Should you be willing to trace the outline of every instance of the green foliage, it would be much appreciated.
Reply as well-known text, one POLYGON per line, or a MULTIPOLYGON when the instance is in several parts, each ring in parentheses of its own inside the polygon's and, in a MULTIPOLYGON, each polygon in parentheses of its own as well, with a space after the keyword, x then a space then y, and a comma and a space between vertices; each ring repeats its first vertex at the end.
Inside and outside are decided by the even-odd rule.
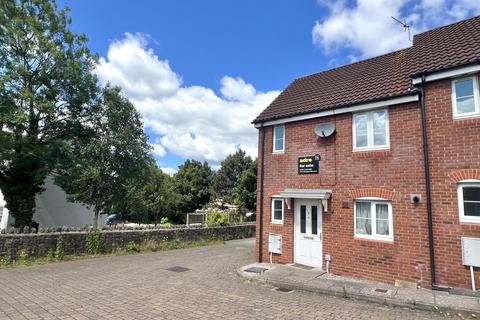
POLYGON ((208 214, 206 222, 207 225, 227 225, 229 222, 229 213, 227 212, 221 212, 217 210, 215 210, 208 214))
POLYGON ((244 171, 248 169, 252 162, 251 157, 246 155, 245 151, 239 149, 237 152, 228 156, 225 160, 221 162, 221 167, 218 171, 215 176, 214 188, 216 197, 219 198, 228 203, 233 203, 234 199, 234 190, 236 185, 244 171))
POLYGON ((53 250, 54 249, 49 249, 47 253, 47 254, 46 258, 48 262, 52 262, 55 261, 55 254, 53 250))
POLYGON ((167 217, 162 217, 160 221, 160 225, 162 226, 169 227, 173 225, 172 221, 167 217))
POLYGON ((102 90, 102 100, 94 107, 96 111, 90 122, 90 127, 93 132, 87 141, 77 140, 70 146, 69 155, 62 164, 55 181, 67 192, 69 200, 86 204, 94 208, 95 216, 93 225, 96 229, 99 214, 110 213, 114 207, 125 207, 129 205, 126 203, 129 186, 139 184, 145 170, 149 167, 153 160, 150 154, 150 150, 139 113, 130 101, 122 95, 119 88, 108 86, 102 90))
POLYGON ((157 223, 164 217, 169 217, 173 220, 176 216, 175 205, 175 195, 173 187, 173 178, 164 173, 158 168, 156 164, 153 164, 142 173, 141 179, 137 177, 129 182, 127 186, 127 192, 124 202, 118 202, 114 204, 114 211, 122 213, 129 217, 129 221, 143 223, 157 223))
POLYGON ((135 242, 131 241, 127 244, 126 250, 127 252, 132 253, 137 253, 141 251, 140 246, 138 246, 135 242))
POLYGON ((64 260, 65 255, 64 248, 64 243, 63 236, 60 234, 57 239, 55 252, 55 256, 57 260, 64 260))
POLYGON ((96 255, 102 253, 103 249, 102 236, 101 232, 97 229, 93 229, 87 233, 86 238, 86 250, 87 254, 92 255, 96 255))
POLYGON ((257 168, 258 164, 257 159, 250 164, 249 168, 242 173, 235 188, 235 202, 240 208, 244 208, 255 212, 256 206, 257 182, 257 168))
POLYGON ((5 197, 7 207, 15 219, 16 227, 37 226, 32 220, 34 212, 36 194, 42 191, 44 180, 62 154, 69 138, 80 133, 85 116, 91 111, 89 107, 96 98, 97 92, 96 78, 92 73, 97 58, 90 54, 85 36, 70 31, 71 20, 66 9, 58 10, 53 0, 2 0, 0 6, 0 187, 5 197))
POLYGON ((22 249, 19 254, 18 256, 18 260, 23 262, 28 260, 29 254, 28 256, 28 251, 26 249, 22 249))
POLYGON ((212 193, 213 173, 207 162, 202 163, 195 160, 186 160, 184 164, 180 166, 178 172, 174 177, 174 189, 177 194, 177 211, 180 213, 188 213, 193 212, 208 203, 212 197, 212 193))

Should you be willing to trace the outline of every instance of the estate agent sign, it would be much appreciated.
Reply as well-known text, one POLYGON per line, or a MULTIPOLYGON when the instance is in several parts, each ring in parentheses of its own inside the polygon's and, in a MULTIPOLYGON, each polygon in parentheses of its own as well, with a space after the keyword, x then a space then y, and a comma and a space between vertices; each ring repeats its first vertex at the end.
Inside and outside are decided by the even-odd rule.
POLYGON ((301 174, 312 174, 319 173, 319 167, 320 155, 316 154, 318 155, 311 156, 299 157, 298 160, 298 173, 301 174))

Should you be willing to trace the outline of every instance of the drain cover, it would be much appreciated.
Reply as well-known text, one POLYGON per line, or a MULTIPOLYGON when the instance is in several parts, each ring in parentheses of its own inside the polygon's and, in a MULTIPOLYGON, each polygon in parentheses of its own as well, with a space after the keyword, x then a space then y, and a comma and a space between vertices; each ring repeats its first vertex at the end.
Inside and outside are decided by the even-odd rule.
POLYGON ((178 273, 187 271, 191 270, 191 269, 179 266, 174 266, 166 269, 165 270, 178 273))
POLYGON ((381 293, 387 293, 388 291, 389 290, 376 288, 375 291, 381 293))
POLYGON ((274 290, 281 292, 286 292, 284 293, 292 292, 293 290, 285 288, 277 288, 274 290))
POLYGON ((268 270, 268 269, 260 267, 251 267, 244 270, 246 272, 261 274, 266 271, 268 270))

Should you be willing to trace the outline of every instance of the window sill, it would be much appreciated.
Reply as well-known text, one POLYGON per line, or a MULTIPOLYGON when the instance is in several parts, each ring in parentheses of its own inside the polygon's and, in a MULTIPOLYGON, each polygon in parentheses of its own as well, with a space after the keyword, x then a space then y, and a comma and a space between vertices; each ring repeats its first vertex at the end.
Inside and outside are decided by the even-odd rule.
POLYGON ((459 120, 475 118, 480 118, 480 113, 471 113, 473 114, 459 115, 454 115, 453 118, 455 120, 459 120))
POLYGON ((278 225, 282 225, 285 223, 282 221, 271 221, 270 224, 278 225))
POLYGON ((284 149, 283 151, 273 151, 272 153, 273 155, 284 154, 285 153, 284 149))
POLYGON ((359 148, 354 148, 353 147, 352 152, 363 152, 380 151, 389 150, 390 148, 390 146, 383 146, 381 147, 373 147, 363 148, 365 147, 359 148))
POLYGON ((471 218, 460 218, 460 223, 463 224, 468 224, 479 225, 480 223, 480 217, 479 219, 471 218))
POLYGON ((365 241, 369 241, 381 243, 393 244, 394 241, 392 237, 392 239, 384 238, 379 238, 371 236, 367 236, 355 235, 354 238, 356 240, 365 241))

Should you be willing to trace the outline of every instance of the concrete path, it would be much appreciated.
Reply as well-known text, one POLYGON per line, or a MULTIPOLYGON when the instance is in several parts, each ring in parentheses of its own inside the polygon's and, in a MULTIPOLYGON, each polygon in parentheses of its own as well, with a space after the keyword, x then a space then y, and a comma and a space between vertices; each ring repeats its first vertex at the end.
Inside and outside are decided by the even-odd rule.
POLYGON ((397 308, 348 299, 297 291, 289 292, 276 291, 272 286, 254 283, 237 276, 237 269, 254 261, 254 239, 230 241, 225 244, 198 248, 132 255, 103 257, 91 259, 12 269, 0 269, 0 319, 193 319, 361 319, 370 320, 379 319, 445 319, 439 313, 397 308))
POLYGON ((434 291, 426 289, 401 288, 378 282, 332 275, 318 269, 292 265, 283 265, 263 263, 253 263, 238 269, 238 273, 245 278, 287 289, 300 290, 317 293, 372 302, 392 306, 408 307, 425 310, 438 310, 446 313, 455 314, 460 313, 464 316, 475 317, 480 317, 480 297, 473 297, 449 294, 448 292, 434 291))

